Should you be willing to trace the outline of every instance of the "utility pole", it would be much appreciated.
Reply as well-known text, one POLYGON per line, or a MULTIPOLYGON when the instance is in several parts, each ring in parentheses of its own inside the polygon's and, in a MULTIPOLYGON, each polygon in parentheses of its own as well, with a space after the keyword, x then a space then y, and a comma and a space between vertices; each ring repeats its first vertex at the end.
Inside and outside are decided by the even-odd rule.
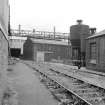
POLYGON ((37 30, 33 29, 33 35, 35 35, 35 31, 37 30))
POLYGON ((9 6, 9 16, 8 27, 8 36, 11 36, 11 31, 10 20, 10 4, 9 6))
POLYGON ((21 34, 21 25, 19 23, 19 37, 21 34))
POLYGON ((56 32, 55 25, 54 28, 54 40, 55 38, 56 32))

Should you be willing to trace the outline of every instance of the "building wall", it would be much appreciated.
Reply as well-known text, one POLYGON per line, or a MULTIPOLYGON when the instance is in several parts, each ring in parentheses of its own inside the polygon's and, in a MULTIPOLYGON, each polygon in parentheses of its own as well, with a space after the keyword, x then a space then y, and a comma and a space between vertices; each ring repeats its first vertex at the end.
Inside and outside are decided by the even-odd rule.
POLYGON ((101 37, 99 43, 100 44, 99 49, 99 63, 101 66, 101 67, 105 69, 105 36, 103 37, 101 37))
POLYGON ((88 39, 87 42, 86 49, 87 47, 86 54, 86 64, 87 68, 98 71, 103 72, 105 72, 105 35, 102 36, 88 39), (96 45, 96 50, 94 46, 93 51, 90 50, 92 50, 91 46, 92 44, 96 44, 95 47, 96 45), (91 57, 92 56, 94 57, 91 57))
MULTIPOLYGON (((9 16, 9 9, 8 0, 0 0, 0 24, 3 32, 4 30, 6 34, 8 32, 8 28, 9 16)), ((9 35, 5 34, 6 37, 9 37, 7 36, 9 35)))
POLYGON ((47 51, 52 53, 51 56, 52 57, 54 58, 52 59, 69 59, 70 57, 68 46, 58 45, 44 44, 34 43, 34 52, 39 51, 47 51))
POLYGON ((6 75, 6 71, 8 67, 8 43, 3 34, 1 30, 0 32, 0 105, 1 105, 1 101, 3 97, 3 95, 7 86, 6 82, 7 83, 6 75))
POLYGON ((51 56, 51 59, 70 59, 70 55, 71 55, 69 51, 70 51, 70 47, 69 49, 70 46, 66 45, 68 46, 62 45, 58 45, 50 44, 36 43, 29 39, 24 43, 24 52, 23 50, 24 54, 23 53, 24 57, 25 58, 29 58, 36 61, 37 56, 37 52, 40 51, 41 52, 45 52, 45 55, 44 53, 46 60, 48 60, 49 60, 51 56), (48 59, 46 58, 48 57, 48 59))
POLYGON ((1 105, 1 101, 3 96, 3 94, 6 88, 7 84, 6 71, 8 67, 8 25, 9 13, 9 9, 8 0, 0 0, 0 105, 1 105))

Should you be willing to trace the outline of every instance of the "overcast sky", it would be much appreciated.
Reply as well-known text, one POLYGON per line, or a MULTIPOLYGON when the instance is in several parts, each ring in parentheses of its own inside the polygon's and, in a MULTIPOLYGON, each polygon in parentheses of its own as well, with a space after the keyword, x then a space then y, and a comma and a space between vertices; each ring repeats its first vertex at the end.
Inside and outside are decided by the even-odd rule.
POLYGON ((21 24, 23 29, 31 29, 35 28, 36 30, 49 31, 53 31, 53 26, 57 27, 56 28, 56 31, 61 32, 69 32, 69 27, 72 25, 76 24, 76 20, 78 19, 82 19, 84 24, 86 24, 90 26, 91 27, 96 27, 98 32, 104 29, 105 29, 105 0, 10 0, 11 12, 11 24, 12 28, 18 28, 18 24, 21 24))

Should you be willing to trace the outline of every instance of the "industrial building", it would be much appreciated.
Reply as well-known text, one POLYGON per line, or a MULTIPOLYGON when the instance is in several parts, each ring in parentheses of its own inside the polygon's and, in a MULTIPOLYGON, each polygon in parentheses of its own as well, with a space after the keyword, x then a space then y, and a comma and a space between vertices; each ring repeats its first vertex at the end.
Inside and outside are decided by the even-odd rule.
POLYGON ((24 44, 24 46, 23 55, 25 59, 28 59, 36 61, 50 61, 54 59, 59 60, 70 59, 70 45, 68 45, 68 42, 59 41, 53 40, 46 40, 40 39, 28 38, 24 44))
POLYGON ((85 62, 86 48, 86 43, 85 39, 90 36, 90 30, 88 25, 86 25, 82 24, 82 20, 77 20, 77 25, 72 25, 70 28, 70 39, 72 50, 71 54, 72 52, 72 59, 75 64, 79 61, 77 60, 81 60, 82 64, 82 66, 85 66, 85 62))
MULTIPOLYGON (((19 57, 21 56, 22 58, 23 54, 23 46, 24 42, 28 39, 26 38, 32 38, 38 41, 40 40, 38 39, 41 39, 40 42, 37 43, 41 43, 42 40, 42 42, 44 41, 45 43, 45 40, 49 42, 49 40, 54 43, 53 41, 62 43, 63 42, 68 42, 68 33, 65 33, 55 32, 55 28, 54 27, 54 32, 44 31, 36 31, 35 29, 31 30, 25 30, 21 29, 21 27, 19 24, 19 29, 11 29, 11 36, 9 36, 10 53, 12 57, 19 57)), ((51 53, 50 54, 51 56, 51 53)))
POLYGON ((16 57, 20 57, 18 56, 23 55, 24 59, 32 60, 37 61, 52 61, 57 60, 61 61, 68 60, 72 61, 74 65, 78 65, 78 62, 81 62, 82 65, 80 66, 85 66, 89 69, 100 70, 98 71, 103 71, 105 67, 104 66, 104 42, 104 31, 97 33, 95 28, 89 28, 89 26, 82 23, 82 20, 77 20, 77 24, 70 27, 70 32, 69 37, 62 36, 66 34, 63 33, 61 37, 60 34, 58 38, 58 34, 57 32, 54 38, 54 32, 39 32, 35 31, 33 34, 33 31, 26 31, 20 30, 21 35, 20 33, 19 35, 19 30, 16 30, 14 31, 14 36, 10 37, 9 36, 10 42, 11 53, 12 57, 14 54, 16 57), (28 38, 25 37, 26 34, 28 38), (68 37, 68 40, 67 42, 67 38, 68 37), (41 36, 40 38, 38 37, 41 36), (16 34, 15 32, 16 31, 16 34), (28 34, 29 33, 31 34, 28 34), (52 35, 49 35, 50 34, 52 35), (24 36, 21 36, 22 35, 24 36))
POLYGON ((89 69, 95 70, 96 71, 105 72, 105 30, 102 31, 98 33, 96 33, 87 38, 86 43, 87 41, 86 47, 87 51, 86 49, 86 67, 89 69))

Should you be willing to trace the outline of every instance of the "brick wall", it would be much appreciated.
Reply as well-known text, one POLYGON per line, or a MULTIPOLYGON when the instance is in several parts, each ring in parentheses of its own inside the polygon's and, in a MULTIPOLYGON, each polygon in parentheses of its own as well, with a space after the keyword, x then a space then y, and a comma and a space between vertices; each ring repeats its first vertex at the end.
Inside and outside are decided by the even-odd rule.
POLYGON ((6 71, 8 67, 8 28, 9 14, 9 9, 8 0, 0 0, 0 105, 3 105, 1 104, 3 97, 3 95, 7 87, 7 83, 8 81, 7 80, 6 71))
POLYGON ((7 63, 8 65, 8 43, 4 36, 2 32, 0 30, 0 105, 1 105, 1 101, 3 96, 3 94, 7 86, 7 82, 6 71, 8 67, 7 63))
POLYGON ((44 44, 34 43, 34 47, 35 51, 45 51, 52 52, 53 57, 54 59, 58 59, 60 57, 62 59, 69 59, 70 57, 70 55, 68 51, 69 51, 69 46, 58 45, 48 44, 44 44))

